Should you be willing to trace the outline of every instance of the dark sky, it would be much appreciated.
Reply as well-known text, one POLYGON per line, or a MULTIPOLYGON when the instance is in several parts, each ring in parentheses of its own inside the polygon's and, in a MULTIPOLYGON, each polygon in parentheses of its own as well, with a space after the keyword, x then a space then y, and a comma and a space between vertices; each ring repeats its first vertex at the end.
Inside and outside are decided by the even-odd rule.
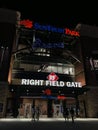
POLYGON ((0 0, 1 1, 0 6, 2 7, 11 9, 20 11, 22 19, 30 19, 36 22, 38 22, 43 24, 47 24, 59 27, 62 27, 75 28, 75 26, 79 23, 91 25, 96 26, 98 26, 98 8, 96 3, 95 2, 93 3, 89 1, 89 3, 85 2, 87 1, 80 0, 75 2, 75 0, 66 0, 68 1, 62 0, 53 0, 55 1, 47 0, 43 0, 45 1, 39 0, 0 0))

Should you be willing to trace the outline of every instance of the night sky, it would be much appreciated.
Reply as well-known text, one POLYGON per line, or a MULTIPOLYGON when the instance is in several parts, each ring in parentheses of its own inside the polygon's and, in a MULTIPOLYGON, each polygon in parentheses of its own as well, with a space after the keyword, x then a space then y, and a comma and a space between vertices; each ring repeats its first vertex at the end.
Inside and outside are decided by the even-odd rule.
POLYGON ((58 27, 62 27, 75 28, 78 23, 86 24, 96 26, 98 26, 98 8, 96 2, 92 3, 92 1, 88 3, 86 1, 80 0, 76 2, 72 0, 66 0, 68 1, 63 0, 59 1, 59 0, 56 1, 56 0, 53 1, 49 0, 44 1, 40 0, 5 0, 0 0, 0 7, 2 7, 10 9, 17 10, 21 12, 21 18, 24 19, 30 19, 36 22, 40 22, 39 23, 52 25, 58 27))

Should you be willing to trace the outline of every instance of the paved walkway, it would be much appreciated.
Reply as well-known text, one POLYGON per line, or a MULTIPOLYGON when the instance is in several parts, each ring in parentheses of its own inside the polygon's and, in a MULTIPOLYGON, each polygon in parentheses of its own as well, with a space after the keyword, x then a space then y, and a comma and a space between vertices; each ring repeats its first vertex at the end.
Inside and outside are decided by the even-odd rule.
POLYGON ((79 118, 75 119, 75 121, 76 122, 72 123, 71 119, 70 119, 65 122, 66 121, 62 118, 42 118, 38 121, 35 121, 35 122, 31 119, 8 119, 8 118, 6 119, 2 118, 4 119, 0 119, 0 130, 98 130, 98 119, 96 118, 97 119, 93 118, 81 118, 83 119, 79 118))

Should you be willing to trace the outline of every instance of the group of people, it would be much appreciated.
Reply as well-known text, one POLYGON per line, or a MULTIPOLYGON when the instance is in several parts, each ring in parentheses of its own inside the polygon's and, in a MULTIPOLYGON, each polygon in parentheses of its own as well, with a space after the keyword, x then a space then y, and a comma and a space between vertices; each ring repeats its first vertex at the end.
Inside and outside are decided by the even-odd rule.
POLYGON ((65 119, 65 121, 69 119, 69 114, 71 116, 72 122, 73 124, 74 122, 74 120, 75 112, 73 107, 69 108, 71 109, 65 108, 64 112, 63 110, 63 115, 65 119))
MULTIPOLYGON (((69 118, 71 115, 72 123, 74 123, 75 112, 73 107, 69 108, 71 109, 66 108, 64 109, 63 114, 63 115, 65 119, 65 121, 69 119, 69 118)), ((39 106, 33 106, 32 109, 32 117, 35 122, 37 120, 38 122, 40 115, 40 110, 39 106)))
POLYGON ((40 110, 39 106, 34 106, 36 107, 32 107, 32 117, 34 121, 37 120, 38 122, 40 114, 40 110))

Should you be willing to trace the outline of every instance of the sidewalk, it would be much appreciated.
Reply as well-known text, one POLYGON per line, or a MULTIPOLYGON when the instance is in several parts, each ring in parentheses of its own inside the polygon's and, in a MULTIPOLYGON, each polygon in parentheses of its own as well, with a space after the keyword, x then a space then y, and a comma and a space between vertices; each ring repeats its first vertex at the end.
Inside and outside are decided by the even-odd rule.
POLYGON ((98 119, 96 118, 76 118, 73 124, 71 119, 70 119, 66 121, 62 118, 40 118, 39 121, 33 121, 33 120, 29 118, 30 119, 22 118, 24 119, 20 118, 16 118, 18 119, 12 118, 4 118, 0 119, 0 130, 89 130, 87 129, 92 130, 98 130, 98 119))
MULTIPOLYGON (((32 118, 0 118, 0 121, 32 121, 32 118)), ((39 121, 44 121, 42 122, 46 121, 44 122, 53 121, 65 121, 65 119, 63 118, 39 118, 39 121)), ((76 118, 73 120, 78 121, 98 121, 98 118, 76 118)), ((72 121, 71 118, 68 120, 69 122, 72 121)))

